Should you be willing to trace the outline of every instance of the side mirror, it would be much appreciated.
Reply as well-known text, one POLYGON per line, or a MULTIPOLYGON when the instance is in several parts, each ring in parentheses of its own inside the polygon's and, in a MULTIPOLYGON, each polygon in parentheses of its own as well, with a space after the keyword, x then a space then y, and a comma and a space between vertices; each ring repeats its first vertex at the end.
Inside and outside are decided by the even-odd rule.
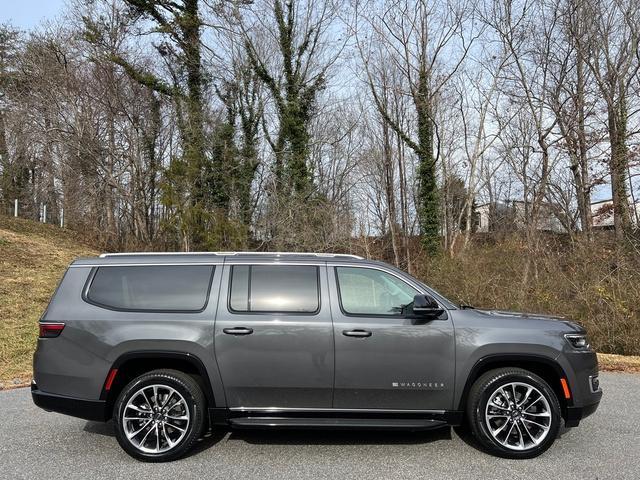
POLYGON ((425 294, 418 294, 420 295, 415 295, 413 305, 413 313, 417 315, 424 316, 439 316, 445 311, 439 305, 434 298, 429 295, 425 294))

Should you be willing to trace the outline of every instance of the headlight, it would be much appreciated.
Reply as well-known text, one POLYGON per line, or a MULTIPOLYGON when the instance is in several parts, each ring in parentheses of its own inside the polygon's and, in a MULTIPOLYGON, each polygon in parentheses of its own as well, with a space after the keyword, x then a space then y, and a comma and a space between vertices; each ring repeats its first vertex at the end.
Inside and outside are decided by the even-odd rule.
POLYGON ((588 342, 586 334, 566 334, 564 335, 567 340, 572 346, 574 348, 578 350, 588 350, 590 346, 588 342))

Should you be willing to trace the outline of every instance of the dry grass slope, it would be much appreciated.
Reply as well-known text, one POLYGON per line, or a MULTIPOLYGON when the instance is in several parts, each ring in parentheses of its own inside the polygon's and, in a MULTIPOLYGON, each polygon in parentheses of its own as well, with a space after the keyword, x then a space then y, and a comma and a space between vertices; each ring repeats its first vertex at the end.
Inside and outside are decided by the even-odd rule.
MULTIPOLYGON (((479 306, 566 314, 588 328, 594 346, 601 352, 639 354, 640 310, 640 276, 637 256, 620 261, 601 245, 591 247, 587 252, 578 247, 568 251, 550 246, 536 260, 533 278, 524 289, 519 282, 526 253, 520 242, 506 239, 494 245, 476 245, 472 254, 455 259, 443 257, 434 261, 421 260, 415 273, 427 282, 452 298, 479 306)), ((0 320, 3 326, 0 330, 0 389, 26 384, 30 381, 32 355, 36 344, 38 320, 69 263, 78 256, 95 256, 98 252, 73 232, 50 225, 0 215, 0 320)), ((640 357, 599 354, 601 370, 640 372, 640 357)))
POLYGON ((76 233, 53 226, 22 219, 16 219, 0 215, 0 320, 3 326, 0 330, 0 388, 30 381, 31 372, 31 361, 38 333, 37 323, 59 281, 70 262, 78 256, 94 256, 97 252, 79 240, 76 233))
POLYGON ((609 236, 598 238, 592 243, 576 241, 572 243, 564 237, 543 236, 537 251, 532 251, 522 237, 514 236, 494 237, 484 242, 476 241, 467 253, 451 258, 444 256, 432 260, 426 259, 417 264, 416 275, 451 299, 478 307, 560 315, 579 323, 587 329, 591 343, 598 352, 622 355, 640 355, 640 250, 631 246, 628 251, 618 252, 609 236))
POLYGON ((633 373, 640 373, 640 356, 628 356, 609 354, 598 354, 598 357, 600 370, 633 373))

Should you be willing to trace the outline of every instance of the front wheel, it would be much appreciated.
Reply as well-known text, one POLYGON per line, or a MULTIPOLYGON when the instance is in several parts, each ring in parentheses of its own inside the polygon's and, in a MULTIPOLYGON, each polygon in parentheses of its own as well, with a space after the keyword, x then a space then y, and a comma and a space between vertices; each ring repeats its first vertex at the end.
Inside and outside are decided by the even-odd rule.
POLYGON ((155 370, 140 376, 128 384, 120 394, 116 403, 114 415, 117 439, 122 448, 136 459, 152 462, 160 462, 174 460, 188 451, 198 439, 203 430, 205 418, 206 404, 204 396, 197 382, 185 373, 173 370, 155 370))
POLYGON ((531 458, 538 456, 550 447, 557 436, 561 421, 560 406, 557 397, 551 388, 543 379, 529 371, 517 368, 502 368, 487 372, 476 381, 471 389, 467 406, 467 416, 474 435, 481 445, 489 452, 502 457, 518 459, 531 458))

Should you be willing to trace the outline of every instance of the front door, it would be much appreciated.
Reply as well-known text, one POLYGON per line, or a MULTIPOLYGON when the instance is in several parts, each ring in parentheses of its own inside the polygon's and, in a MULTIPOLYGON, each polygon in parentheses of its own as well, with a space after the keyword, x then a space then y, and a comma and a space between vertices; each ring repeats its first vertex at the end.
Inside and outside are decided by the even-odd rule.
POLYGON ((225 265, 223 275, 215 327, 215 353, 223 382, 228 408, 330 408, 332 401, 333 377, 333 335, 325 264, 314 265, 289 263, 283 264, 255 264, 240 263, 233 265, 225 265))
POLYGON ((451 318, 446 313, 437 319, 413 318, 403 313, 403 306, 412 302, 415 295, 421 293, 417 284, 413 286, 391 270, 369 267, 336 266, 328 267, 332 298, 335 344, 335 372, 334 409, 446 410, 452 408, 454 371, 454 334, 451 318))

